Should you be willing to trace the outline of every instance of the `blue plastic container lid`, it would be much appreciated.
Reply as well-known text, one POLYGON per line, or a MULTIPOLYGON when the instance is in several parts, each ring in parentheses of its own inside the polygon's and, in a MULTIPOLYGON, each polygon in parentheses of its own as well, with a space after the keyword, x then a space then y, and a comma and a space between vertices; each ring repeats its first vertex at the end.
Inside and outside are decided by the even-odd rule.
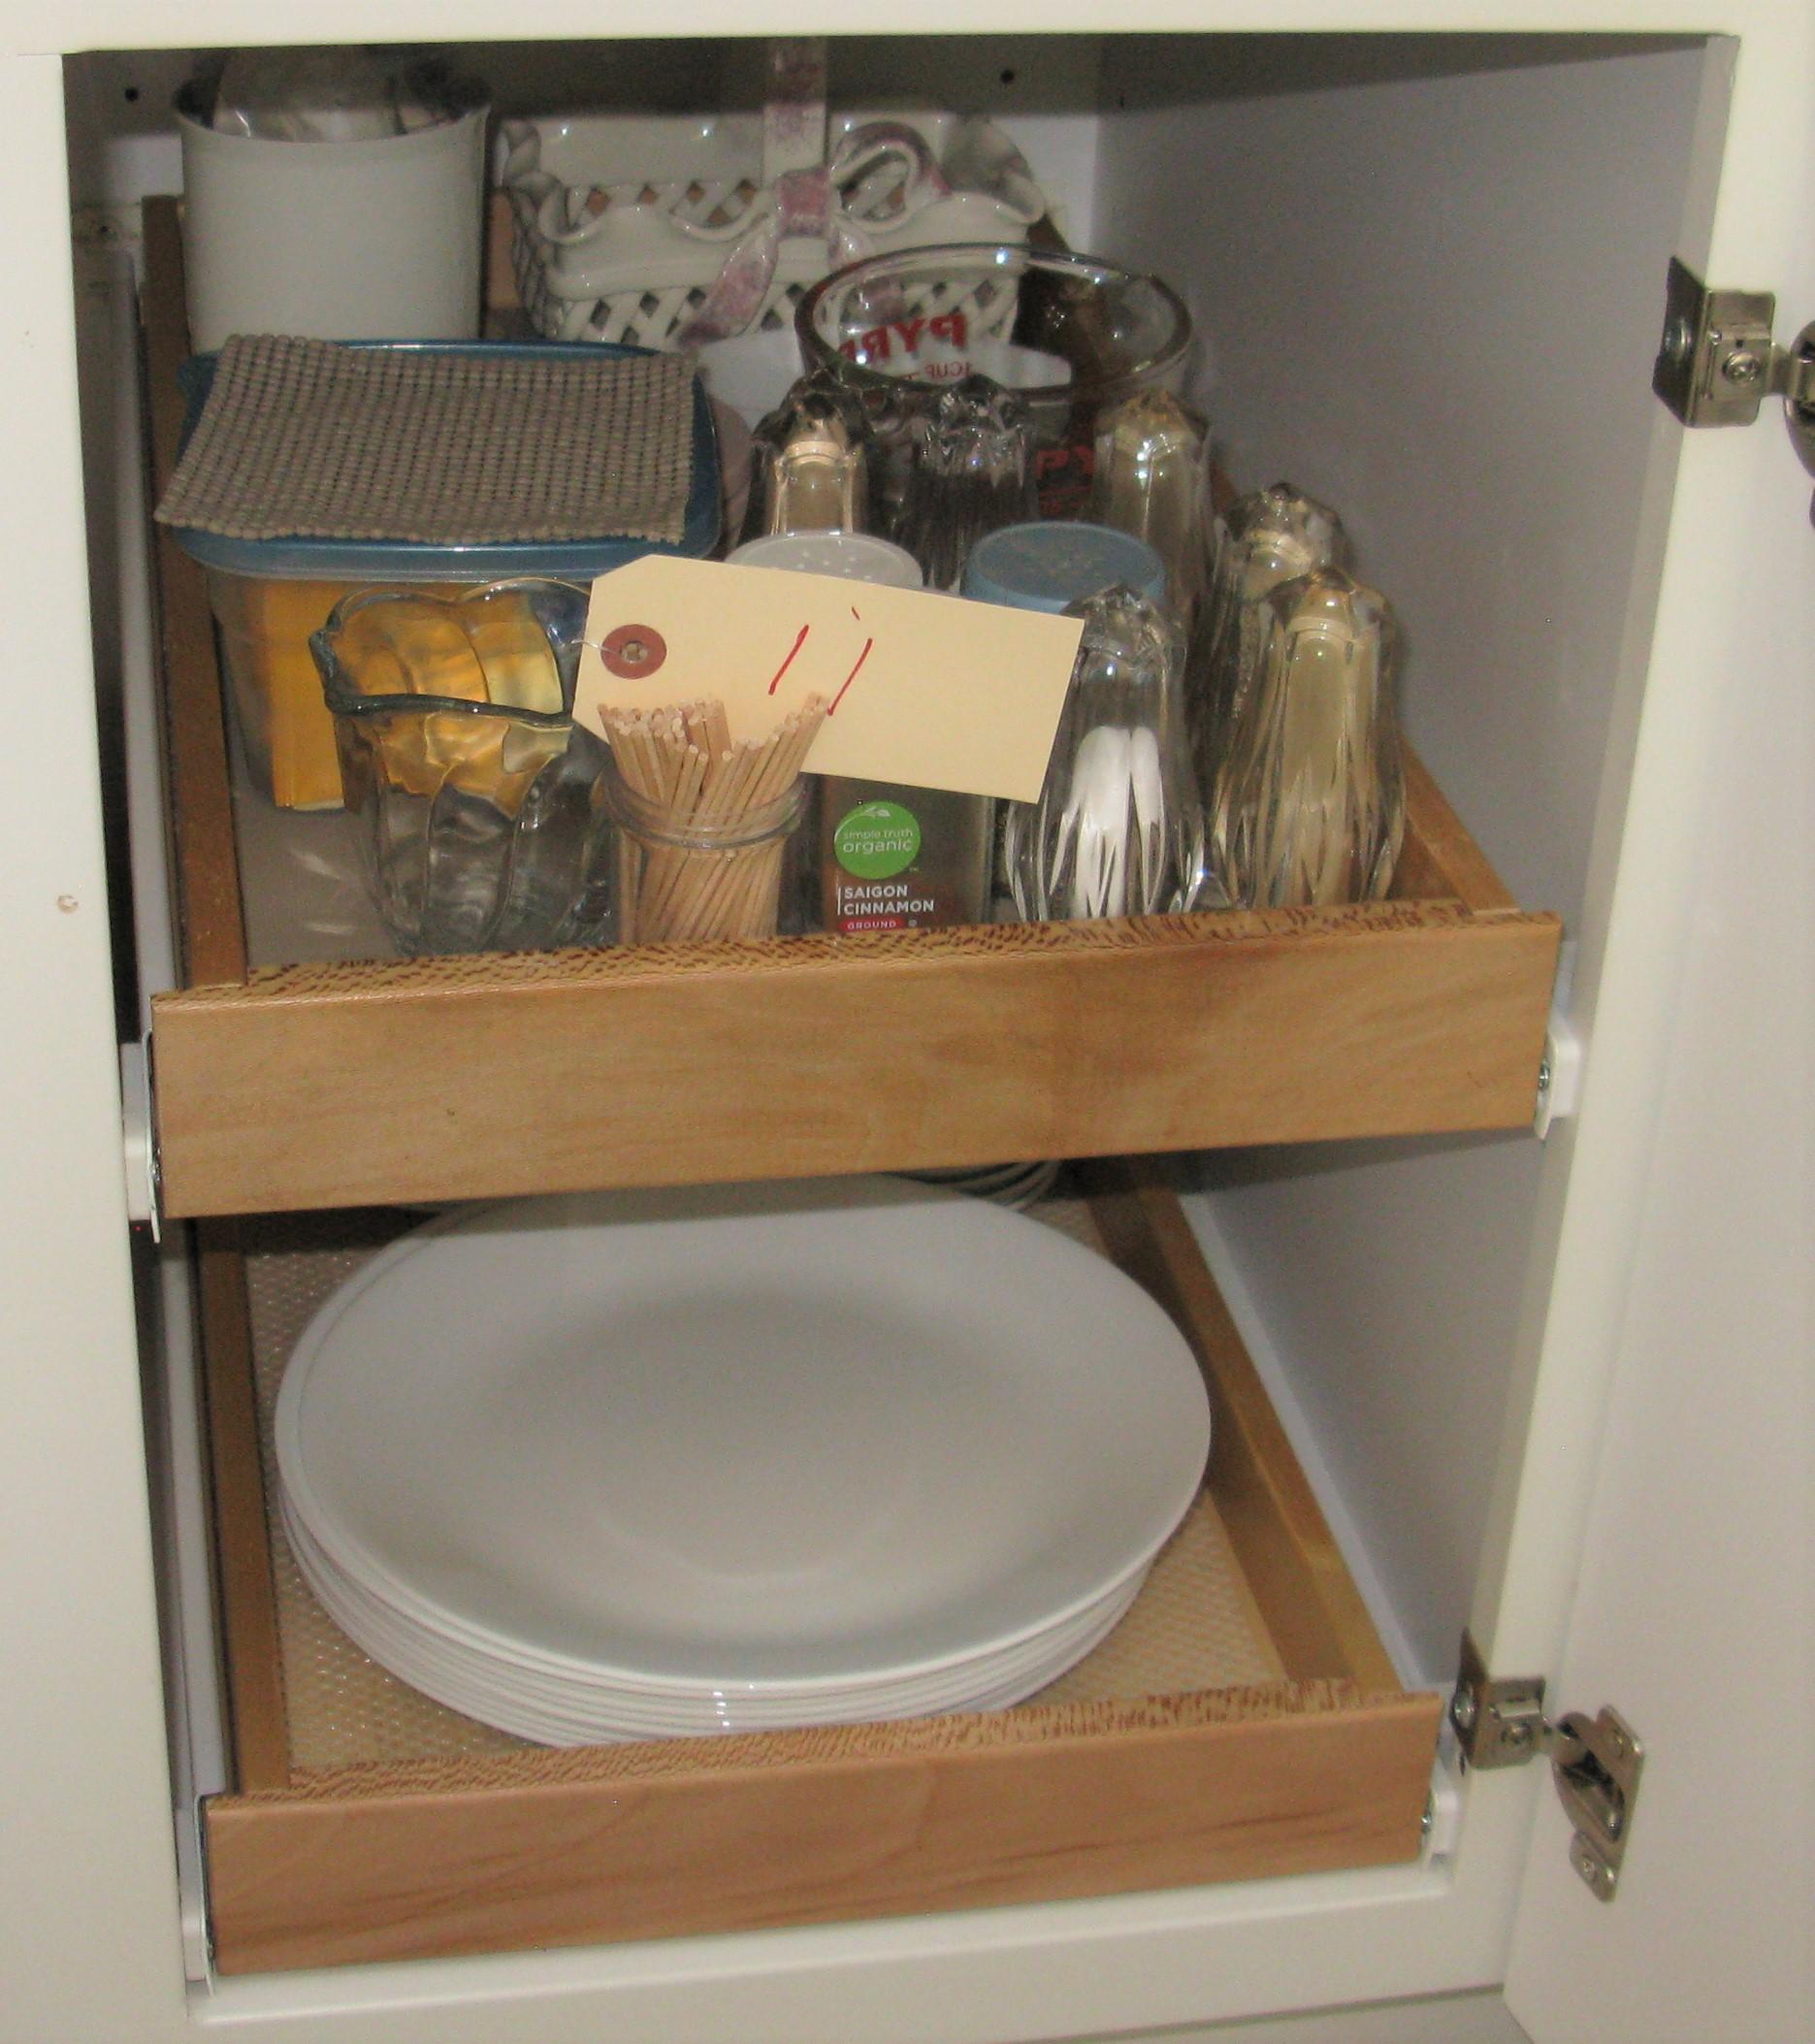
MULTIPOLYGON (((703 558, 717 544, 722 520, 716 430, 702 382, 694 377, 693 468, 681 539, 676 543, 612 535, 567 541, 520 541, 489 545, 430 545, 406 541, 337 539, 306 536, 246 540, 190 528, 174 528, 174 537, 186 553, 207 568, 253 577, 356 582, 403 581, 483 582, 525 576, 586 582, 653 552, 703 558)), ((609 342, 558 342, 538 340, 519 342, 351 341, 345 346, 458 355, 548 356, 582 361, 635 358, 653 351, 609 342)), ((185 360, 177 373, 187 406, 179 448, 187 445, 211 390, 218 356, 211 352, 185 360)))
POLYGON ((959 592, 969 599, 1056 614, 1081 599, 1118 584, 1130 586, 1154 602, 1164 600, 1165 568, 1156 551, 1140 537, 1110 528, 1076 522, 1036 522, 1002 528, 983 538, 969 555, 959 592))

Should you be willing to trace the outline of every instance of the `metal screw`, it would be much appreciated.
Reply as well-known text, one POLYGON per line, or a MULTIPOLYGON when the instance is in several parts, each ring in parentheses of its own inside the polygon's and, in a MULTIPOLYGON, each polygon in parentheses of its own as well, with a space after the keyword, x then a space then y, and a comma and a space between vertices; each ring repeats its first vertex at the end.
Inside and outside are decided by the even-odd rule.
POLYGON ((1762 380, 1766 367, 1764 360, 1756 351, 1746 348, 1739 348, 1725 358, 1721 365, 1721 374, 1728 383, 1743 389, 1749 388, 1762 380))
POLYGON ((1533 1733, 1530 1723, 1522 1720, 1514 1720, 1504 1727, 1503 1736, 1505 1743, 1515 1750, 1523 1750, 1531 1744, 1533 1733))
POLYGON ((1452 1722, 1458 1732, 1466 1736, 1474 1728, 1478 1712, 1477 1700, 1472 1690, 1458 1689, 1452 1697, 1450 1713, 1452 1722))
POLYGON ((1434 1823, 1435 1813, 1434 1796, 1427 1795, 1420 1825, 1420 1836, 1421 1842, 1428 1839, 1434 1823))
POLYGON ((1540 1058, 1537 1082, 1537 1090, 1540 1096, 1548 1092, 1552 1085, 1553 1071, 1550 1056, 1546 1052, 1540 1058))

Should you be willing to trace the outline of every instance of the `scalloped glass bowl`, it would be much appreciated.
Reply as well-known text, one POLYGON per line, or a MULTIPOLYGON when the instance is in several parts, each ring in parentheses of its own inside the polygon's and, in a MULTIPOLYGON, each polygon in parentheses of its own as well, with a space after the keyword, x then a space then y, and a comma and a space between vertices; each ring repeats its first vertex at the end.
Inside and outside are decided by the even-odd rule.
POLYGON ((369 887, 387 931, 405 955, 602 944, 611 939, 610 834, 598 791, 609 753, 569 715, 589 592, 578 584, 520 577, 442 597, 405 586, 363 589, 341 600, 310 642, 334 720, 347 807, 357 818, 369 887))

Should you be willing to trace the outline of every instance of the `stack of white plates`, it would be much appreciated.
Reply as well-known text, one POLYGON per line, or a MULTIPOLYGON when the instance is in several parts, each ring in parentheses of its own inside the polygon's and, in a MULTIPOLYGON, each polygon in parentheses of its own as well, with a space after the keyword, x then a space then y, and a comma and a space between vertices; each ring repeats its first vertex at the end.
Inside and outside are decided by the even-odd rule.
POLYGON ((1050 1192, 1059 1170, 1058 1159, 953 1169, 929 1169, 907 1174, 920 1182, 941 1185, 1021 1211, 1050 1192))
POLYGON ((561 1744, 1001 1707, 1050 1683, 1114 1627, 1197 1489, 1210 1441, 1207 1398, 1189 1351, 1159 1307, 1099 1256, 1033 1220, 932 1187, 879 1179, 534 1200, 462 1212, 430 1224, 372 1261, 322 1309, 297 1346, 278 1399, 275 1441, 283 1519, 301 1570, 330 1614, 375 1661, 449 1706, 530 1739, 561 1744))

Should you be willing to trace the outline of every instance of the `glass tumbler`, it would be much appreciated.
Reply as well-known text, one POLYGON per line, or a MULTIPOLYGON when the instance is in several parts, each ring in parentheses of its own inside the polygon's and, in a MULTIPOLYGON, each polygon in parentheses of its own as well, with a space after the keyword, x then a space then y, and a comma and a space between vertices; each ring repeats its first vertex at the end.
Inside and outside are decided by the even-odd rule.
POLYGON ((912 438, 913 459, 896 538, 919 561, 927 590, 956 590, 975 544, 994 531, 1034 517, 1030 427, 1024 406, 986 375, 971 374, 943 394, 916 423, 912 438))
POLYGON ((1280 584, 1322 568, 1347 566, 1347 540, 1336 512, 1281 482, 1240 498, 1213 524, 1210 547, 1210 586, 1189 645, 1186 695, 1199 785, 1207 792, 1215 785, 1248 690, 1264 630, 1262 603, 1280 584))
POLYGON ((1180 709, 1183 637, 1162 607, 1123 585, 1075 603, 1067 614, 1084 618, 1084 633, 1042 794, 1036 803, 1008 804, 1004 855, 1017 912, 1024 922, 1183 912, 1195 905, 1203 881, 1204 828, 1180 709))
POLYGON ((1176 618, 1188 634, 1208 581, 1210 559, 1205 425, 1168 390, 1151 387, 1123 400, 1104 413, 1098 425, 1091 490, 1084 515, 1098 524, 1132 534, 1151 544, 1165 565, 1168 594, 1176 618))
POLYGON ((1280 585, 1262 601, 1255 668, 1213 798, 1212 862, 1232 902, 1239 906, 1331 905, 1381 897, 1389 887, 1405 830, 1404 786, 1393 697, 1395 628, 1385 600, 1338 569, 1326 568, 1280 585))
POLYGON ((334 723, 347 809, 356 815, 369 886, 388 933, 405 955, 600 944, 609 940, 610 870, 595 790, 608 758, 603 742, 573 724, 569 711, 589 592, 579 585, 519 578, 439 598, 406 587, 363 589, 341 600, 310 642, 334 723))

